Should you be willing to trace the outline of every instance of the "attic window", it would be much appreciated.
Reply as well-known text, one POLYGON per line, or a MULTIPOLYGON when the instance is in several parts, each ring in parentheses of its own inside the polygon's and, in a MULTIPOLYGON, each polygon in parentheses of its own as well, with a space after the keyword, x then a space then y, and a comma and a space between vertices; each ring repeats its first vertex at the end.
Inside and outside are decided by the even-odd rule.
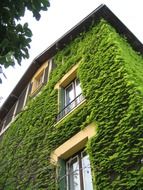
POLYGON ((39 90, 42 85, 43 85, 44 81, 44 70, 42 70, 34 79, 32 85, 32 87, 31 94, 35 93, 38 89, 39 90))

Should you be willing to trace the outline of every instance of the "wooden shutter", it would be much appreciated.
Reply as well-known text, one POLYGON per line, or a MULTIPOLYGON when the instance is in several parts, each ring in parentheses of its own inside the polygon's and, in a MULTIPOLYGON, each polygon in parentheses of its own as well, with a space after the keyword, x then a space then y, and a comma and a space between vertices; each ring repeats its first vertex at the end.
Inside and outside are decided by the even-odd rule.
POLYGON ((65 160, 61 159, 58 160, 60 166, 59 169, 58 175, 59 181, 59 190, 63 190, 66 189, 66 165, 65 160))

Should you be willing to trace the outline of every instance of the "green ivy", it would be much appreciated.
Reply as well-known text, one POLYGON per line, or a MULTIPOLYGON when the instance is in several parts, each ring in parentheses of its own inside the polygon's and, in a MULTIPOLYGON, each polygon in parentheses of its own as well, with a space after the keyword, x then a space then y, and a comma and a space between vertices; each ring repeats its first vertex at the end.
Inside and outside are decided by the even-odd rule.
POLYGON ((0 144, 0 190, 56 190, 57 186, 56 166, 51 163, 50 153, 79 131, 92 122, 95 122, 97 126, 97 135, 88 141, 87 152, 89 153, 92 167, 93 179, 96 190, 143 190, 143 134, 143 76, 143 58, 131 48, 127 41, 122 37, 105 21, 101 20, 100 22, 92 26, 89 31, 81 34, 66 47, 55 55, 54 60, 57 67, 52 73, 49 81, 47 85, 37 97, 29 101, 27 106, 19 115, 2 137, 0 144), (58 109, 58 92, 54 88, 55 84, 77 63, 79 63, 78 74, 86 101, 57 125, 55 119, 58 109))

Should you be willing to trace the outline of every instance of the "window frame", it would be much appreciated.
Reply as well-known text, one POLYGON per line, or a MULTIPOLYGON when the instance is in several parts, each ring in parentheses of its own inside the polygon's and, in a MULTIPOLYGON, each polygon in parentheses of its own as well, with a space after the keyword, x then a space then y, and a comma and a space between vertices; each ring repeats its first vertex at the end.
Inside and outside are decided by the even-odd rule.
POLYGON ((65 99, 64 103, 65 101, 64 107, 65 107, 69 104, 81 94, 82 94, 82 90, 81 85, 80 88, 81 93, 79 94, 77 94, 77 81, 79 81, 79 84, 81 84, 79 78, 75 77, 64 89, 65 93, 64 94, 65 98, 63 99, 65 99), (72 84, 73 96, 74 96, 73 100, 72 100, 67 104, 66 102, 67 96, 66 97, 67 92, 66 94, 67 90, 67 87, 68 89, 72 84))
POLYGON ((73 80, 64 88, 63 87, 64 93, 63 97, 64 96, 63 98, 61 95, 61 100, 62 98, 61 102, 64 102, 61 108, 61 111, 65 109, 65 113, 63 114, 67 115, 67 113, 69 113, 82 102, 84 98, 82 94, 82 90, 80 86, 80 89, 81 93, 79 94, 77 94, 77 84, 78 84, 77 82, 78 80, 80 85, 80 81, 79 78, 75 77, 77 78, 73 78, 75 79, 73 80), (68 99, 67 95, 68 93, 67 89, 71 86, 72 88, 73 97, 68 103, 67 99, 68 99), (80 97, 82 98, 78 100, 79 97, 80 97), (67 110, 68 108, 69 106, 69 110, 67 110))
MULTIPOLYGON (((61 145, 55 149, 55 150, 51 152, 51 163, 57 167, 57 174, 59 189, 62 190, 66 187, 66 182, 64 177, 62 177, 66 175, 65 170, 65 160, 67 160, 81 150, 85 148, 88 141, 91 138, 97 134, 97 128, 95 123, 94 122, 90 124, 73 136, 66 141, 61 145)), ((94 186, 94 179, 92 179, 93 183, 93 188, 94 186)))
POLYGON ((39 74, 35 76, 34 79, 32 83, 31 95, 32 95, 40 89, 44 83, 44 81, 45 69, 44 69, 39 73, 37 73, 39 74), (38 85, 37 83, 38 80, 38 85))
POLYGON ((52 64, 52 63, 51 59, 49 62, 49 60, 47 61, 41 65, 41 66, 34 75, 30 82, 30 84, 31 86, 29 91, 28 94, 30 97, 33 97, 38 94, 41 89, 44 85, 46 82, 47 84, 48 79, 52 64), (39 83, 38 85, 36 84, 39 79, 40 78, 41 78, 39 83))
MULTIPOLYGON (((77 163, 78 168, 77 167, 78 175, 79 180, 78 184, 80 185, 80 190, 86 190, 85 187, 85 183, 84 170, 85 168, 83 166, 83 158, 87 156, 88 156, 88 158, 89 164, 90 162, 89 157, 86 151, 85 152, 85 148, 81 150, 66 160, 65 159, 66 169, 66 189, 68 190, 72 190, 72 188, 70 178, 73 177, 69 175, 71 174, 72 175, 70 172, 70 168, 72 165, 72 164, 76 163, 75 161, 74 163, 74 159, 76 159, 77 163)), ((93 190, 93 182, 91 172, 92 174, 91 166, 90 164, 90 176, 92 185, 92 190, 93 190)), ((74 172, 75 171, 71 172, 74 173, 74 172)))
POLYGON ((68 84, 63 90, 64 90, 64 97, 60 97, 64 99, 64 103, 63 108, 70 104, 71 100, 68 104, 67 101, 67 90, 71 85, 72 87, 72 88, 74 99, 75 97, 75 89, 74 80, 68 84))
POLYGON ((80 86, 80 80, 76 76, 64 87, 61 86, 59 90, 60 91, 59 94, 60 94, 59 97, 59 113, 57 115, 56 121, 58 122, 60 121, 69 114, 75 109, 82 103, 83 103, 85 99, 83 95, 81 85, 80 88, 80 92, 82 93, 78 93, 77 88, 79 84, 80 86), (67 95, 68 93, 67 89, 71 86, 73 94, 73 99, 71 99, 68 103, 67 99, 67 95))

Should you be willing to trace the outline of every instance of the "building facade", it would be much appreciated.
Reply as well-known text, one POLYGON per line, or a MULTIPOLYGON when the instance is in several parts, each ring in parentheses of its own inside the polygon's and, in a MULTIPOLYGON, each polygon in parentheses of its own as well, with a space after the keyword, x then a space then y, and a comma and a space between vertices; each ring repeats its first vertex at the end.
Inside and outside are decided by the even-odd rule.
POLYGON ((101 5, 67 33, 59 39, 35 59, 1 108, 0 113, 1 129, 0 138, 0 190, 68 190, 142 190, 143 184, 143 121, 143 103, 142 99, 143 91, 143 60, 142 56, 143 50, 143 46, 138 40, 126 27, 105 5, 101 5))

